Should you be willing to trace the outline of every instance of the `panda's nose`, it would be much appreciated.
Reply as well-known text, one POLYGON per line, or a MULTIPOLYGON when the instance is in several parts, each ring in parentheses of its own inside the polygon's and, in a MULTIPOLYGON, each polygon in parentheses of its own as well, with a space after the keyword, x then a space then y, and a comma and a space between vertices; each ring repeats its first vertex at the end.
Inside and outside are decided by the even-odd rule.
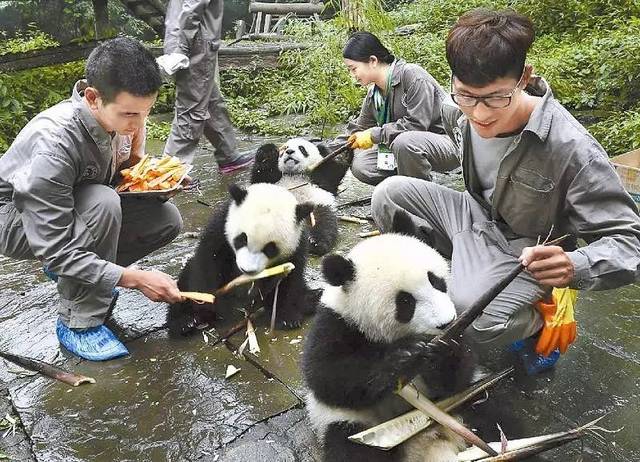
POLYGON ((285 150, 286 154, 291 155, 295 152, 294 149, 289 148, 288 150, 287 148, 286 152, 285 150))

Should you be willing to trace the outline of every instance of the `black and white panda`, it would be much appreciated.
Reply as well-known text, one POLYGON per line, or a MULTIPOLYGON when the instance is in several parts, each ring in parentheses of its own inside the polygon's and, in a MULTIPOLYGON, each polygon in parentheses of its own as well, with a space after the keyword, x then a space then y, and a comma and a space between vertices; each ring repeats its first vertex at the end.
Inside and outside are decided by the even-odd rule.
MULTIPOLYGON (((212 292, 243 273, 254 274, 266 268, 285 262, 292 262, 296 268, 284 278, 279 286, 276 310, 276 324, 278 328, 292 328, 299 327, 305 315, 313 312, 315 305, 309 302, 310 291, 305 283, 303 275, 308 255, 308 239, 305 221, 313 209, 313 205, 309 203, 298 203, 293 194, 280 186, 269 184, 255 184, 245 188, 232 184, 229 188, 230 198, 216 208, 201 236, 194 255, 186 264, 179 277, 178 286, 181 291, 212 292)), ((188 300, 170 306, 167 317, 168 330, 172 336, 189 335, 200 324, 214 322, 217 314, 226 313, 237 299, 234 294, 218 296, 214 304, 198 304, 188 300)), ((276 282, 271 278, 256 282, 257 290, 252 291, 262 295, 267 313, 272 308, 276 282)))
POLYGON ((411 407, 393 392, 400 382, 411 380, 428 397, 444 396, 463 388, 469 383, 473 367, 469 350, 461 344, 458 351, 434 351, 426 348, 427 342, 445 326, 455 319, 456 311, 446 291, 449 264, 435 250, 416 238, 411 219, 401 211, 396 217, 394 229, 410 230, 411 235, 391 233, 370 238, 356 245, 347 256, 329 255, 323 261, 323 273, 329 285, 325 290, 305 344, 303 359, 303 373, 310 392, 306 398, 308 415, 322 445, 325 461, 399 461, 448 462, 465 446, 462 439, 450 431, 441 427, 425 431, 390 451, 384 451, 350 442, 347 437, 409 411, 411 407))
POLYGON ((302 138, 294 138, 289 140, 279 149, 273 144, 266 144, 258 148, 252 170, 251 183, 274 183, 290 189, 300 203, 307 202, 313 203, 315 207, 313 214, 315 223, 310 230, 311 253, 318 255, 323 255, 333 248, 338 234, 338 228, 336 210, 336 196, 338 187, 347 172, 350 163, 349 154, 344 154, 342 158, 333 159, 326 162, 309 174, 307 169, 321 160, 330 153, 325 145, 316 145, 309 141, 302 138))

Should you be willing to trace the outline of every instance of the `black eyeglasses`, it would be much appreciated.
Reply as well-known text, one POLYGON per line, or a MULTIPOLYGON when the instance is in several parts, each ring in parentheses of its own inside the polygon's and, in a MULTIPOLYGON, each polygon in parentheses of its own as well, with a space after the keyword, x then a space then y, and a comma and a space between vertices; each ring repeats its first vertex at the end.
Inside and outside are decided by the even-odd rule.
MULTIPOLYGON (((513 96, 518 89, 521 82, 524 76, 524 70, 518 82, 511 92, 505 95, 491 96, 472 96, 454 93, 450 93, 451 97, 456 104, 461 107, 475 107, 481 101, 486 107, 495 109, 504 108, 510 105, 513 96)), ((453 88, 453 75, 451 81, 451 88, 453 88)))

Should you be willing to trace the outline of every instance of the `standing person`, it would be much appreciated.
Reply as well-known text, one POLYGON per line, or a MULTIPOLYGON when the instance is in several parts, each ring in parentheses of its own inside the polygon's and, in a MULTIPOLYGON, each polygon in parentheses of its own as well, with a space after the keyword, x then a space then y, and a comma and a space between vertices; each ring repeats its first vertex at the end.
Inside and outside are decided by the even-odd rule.
POLYGON ((482 345, 499 345, 530 338, 521 352, 524 359, 534 359, 526 367, 531 374, 553 366, 559 355, 557 350, 547 358, 532 351, 543 322, 535 305, 550 294, 553 287, 592 290, 612 289, 637 280, 640 273, 640 222, 636 205, 624 189, 604 150, 554 97, 547 81, 533 74, 532 66, 526 63, 526 56, 534 38, 534 28, 529 19, 510 10, 500 11, 477 9, 462 15, 450 31, 446 43, 446 56, 452 71, 452 97, 457 106, 448 105, 443 108, 443 125, 461 153, 466 192, 458 192, 430 182, 407 178, 391 178, 380 184, 374 192, 372 202, 373 218, 382 229, 389 229, 394 211, 399 208, 407 211, 438 250, 451 257, 452 273, 449 292, 459 312, 464 311, 487 290, 521 262, 527 268, 494 299, 467 331, 482 345), (555 238, 567 232, 587 243, 581 248, 536 245, 538 236, 555 238))
POLYGON ((229 173, 247 166, 253 161, 253 153, 238 154, 237 143, 230 118, 219 87, 218 56, 221 39, 224 0, 170 0, 165 19, 165 30, 164 51, 166 55, 177 53, 187 56, 189 61, 188 67, 177 71, 175 75, 176 90, 175 111, 170 134, 165 147, 165 153, 179 157, 184 162, 193 163, 199 140, 203 133, 215 149, 215 157, 221 173, 229 173))
POLYGON ((352 76, 363 86, 371 86, 363 102, 359 116, 348 124, 346 134, 337 138, 332 144, 337 145, 348 141, 354 152, 351 168, 353 175, 363 182, 374 185, 395 174, 431 180, 431 171, 448 171, 460 166, 455 146, 445 133, 440 115, 442 103, 447 95, 433 77, 421 67, 395 58, 376 36, 368 32, 355 32, 347 41, 343 50, 344 62, 352 76))
POLYGON ((104 323, 117 293, 116 286, 138 289, 151 300, 174 303, 182 300, 176 282, 164 273, 125 267, 172 241, 181 230, 182 220, 176 207, 168 202, 121 198, 109 185, 121 167, 134 165, 144 154, 145 121, 156 99, 161 80, 159 69, 152 54, 134 39, 117 38, 101 44, 92 51, 86 63, 86 79, 75 83, 71 97, 36 116, 20 132, 5 154, 0 157, 0 254, 17 259, 38 259, 56 282, 61 301, 56 331, 60 343, 76 356, 91 360, 106 360, 128 354, 128 350, 104 323))

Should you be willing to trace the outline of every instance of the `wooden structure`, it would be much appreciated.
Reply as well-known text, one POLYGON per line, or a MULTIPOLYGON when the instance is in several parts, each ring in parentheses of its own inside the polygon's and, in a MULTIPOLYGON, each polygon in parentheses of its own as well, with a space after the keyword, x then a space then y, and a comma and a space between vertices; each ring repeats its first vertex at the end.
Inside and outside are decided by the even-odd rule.
POLYGON ((254 39, 257 38, 277 38, 282 35, 282 31, 287 20, 292 17, 311 18, 315 20, 320 20, 319 16, 324 8, 324 4, 320 0, 309 3, 280 3, 258 2, 252 1, 249 5, 249 11, 253 16, 252 23, 247 33, 246 26, 242 20, 237 30, 236 39, 239 40, 246 38, 254 39))
MULTIPOLYGON (((94 41, 86 43, 70 45, 53 48, 22 53, 0 55, 0 72, 10 72, 39 67, 65 63, 85 59, 90 53, 101 41, 94 41)), ((276 44, 266 44, 246 46, 222 46, 219 51, 219 63, 221 69, 234 68, 272 68, 277 66, 279 54, 283 51, 293 49, 304 49, 304 45, 293 43, 280 43, 276 44)), ((155 56, 163 55, 162 47, 155 47, 151 49, 155 56)))

